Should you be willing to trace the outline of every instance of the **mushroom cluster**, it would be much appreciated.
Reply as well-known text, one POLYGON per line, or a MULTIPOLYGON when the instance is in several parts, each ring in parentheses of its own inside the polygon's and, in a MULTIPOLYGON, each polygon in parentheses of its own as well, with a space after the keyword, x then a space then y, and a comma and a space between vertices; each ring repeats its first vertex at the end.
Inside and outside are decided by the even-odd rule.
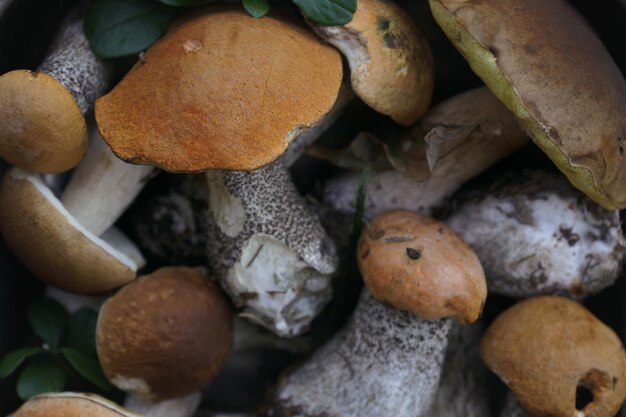
MULTIPOLYGON (((202 4, 179 13, 162 37, 140 54, 136 62, 102 60, 91 50, 84 26, 89 1, 75 1, 35 71, 14 69, 0 76, 0 242, 46 287, 45 293, 73 311, 82 306, 97 308, 97 322, 87 335, 98 363, 82 365, 115 388, 109 394, 71 377, 71 391, 34 395, 20 406, 9 404, 11 416, 195 417, 236 415, 358 417, 615 417, 626 399, 626 354, 614 321, 606 318, 617 308, 586 302, 611 286, 620 291, 626 245, 620 210, 626 209, 626 83, 623 73, 586 20, 565 0, 425 0, 411 6, 387 0, 358 0, 348 23, 328 26, 276 3, 264 17, 251 17, 249 3, 202 4), (474 81, 446 91, 451 63, 464 59, 470 65, 457 73, 474 81)), ((0 373, 19 368, 30 352, 13 364, 0 359, 0 373)), ((57 356, 63 349, 43 343, 40 351, 57 356)), ((331 2, 320 13, 350 6, 347 2, 331 2)), ((0 0, 0 17, 18 0, 0 0)))

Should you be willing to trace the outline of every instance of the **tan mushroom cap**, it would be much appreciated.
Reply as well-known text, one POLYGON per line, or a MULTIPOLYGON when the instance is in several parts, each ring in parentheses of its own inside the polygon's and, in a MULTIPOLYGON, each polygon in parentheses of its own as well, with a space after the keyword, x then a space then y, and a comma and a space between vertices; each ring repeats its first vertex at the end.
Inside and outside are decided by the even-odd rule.
POLYGON ((44 73, 37 73, 25 70, 15 70, 0 76, 0 157, 13 165, 35 172, 55 173, 68 170, 77 165, 87 151, 87 130, 85 120, 75 100, 69 91, 56 79, 44 73))
POLYGON ((396 308, 409 311, 426 320, 452 317, 462 324, 471 323, 478 319, 483 307, 487 293, 485 278, 482 267, 475 253, 462 239, 445 224, 414 212, 403 210, 392 210, 379 215, 368 224, 361 235, 357 254, 359 267, 366 286, 375 298, 388 303, 396 308))
POLYGON ((626 397, 626 356, 621 342, 617 335, 580 304, 565 298, 543 296, 522 301, 502 313, 489 327, 481 342, 481 354, 486 364, 508 385, 524 408, 536 417, 610 417, 616 414, 626 397), (584 387, 593 393, 593 401, 580 410, 576 409, 577 387, 584 387))
POLYGON ((0 232, 6 244, 17 257, 38 277, 53 286, 69 292, 92 294, 101 293, 118 287, 135 279, 137 265, 126 256, 79 225, 60 202, 37 176, 15 167, 6 173, 0 185, 0 232))
POLYGON ((299 131, 316 123, 332 108, 338 94, 342 76, 341 55, 332 47, 323 43, 306 28, 274 13, 261 19, 252 18, 239 6, 210 6, 194 13, 172 27, 169 33, 146 52, 143 62, 138 63, 111 92, 96 102, 95 110, 99 130, 116 155, 124 160, 135 163, 152 164, 172 172, 196 172, 209 169, 253 170, 267 164, 279 157, 299 131))
POLYGON ((534 140, 568 178, 572 184, 604 207, 611 209, 626 207, 626 92, 626 81, 602 44, 587 24, 565 0, 527 0, 522 3, 516 0, 430 0, 432 11, 438 23, 469 62, 473 69, 515 115, 534 140))
POLYGON ((141 417, 141 415, 133 413, 106 399, 98 395, 69 392, 63 392, 61 393, 48 393, 35 396, 22 405, 19 409, 8 417, 141 417))
POLYGON ((105 302, 100 311, 96 334, 98 356, 105 374, 111 382, 119 388, 147 400, 161 400, 184 396, 200 389, 212 380, 221 368, 229 353, 232 343, 232 311, 219 287, 212 282, 204 268, 166 267, 139 279, 121 289, 116 295, 105 302))
POLYGON ((349 62, 351 70, 351 83, 354 91, 363 101, 376 111, 389 116, 398 123, 408 126, 416 122, 426 111, 431 101, 434 85, 434 66, 432 54, 428 42, 407 13, 392 1, 372 0, 359 0, 356 11, 351 21, 343 26, 334 26, 328 27, 311 24, 318 34, 343 52, 349 62))

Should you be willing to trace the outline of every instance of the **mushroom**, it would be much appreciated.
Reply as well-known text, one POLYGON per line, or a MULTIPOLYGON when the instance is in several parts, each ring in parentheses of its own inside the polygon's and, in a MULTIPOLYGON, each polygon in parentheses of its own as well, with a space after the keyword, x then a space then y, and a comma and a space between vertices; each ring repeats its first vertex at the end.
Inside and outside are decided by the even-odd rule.
POLYGON ((51 285, 69 292, 93 294, 100 293, 116 288, 134 279, 141 258, 132 243, 119 234, 112 233, 111 243, 121 248, 123 252, 92 233, 76 221, 38 176, 14 167, 4 175, 0 188, 0 232, 6 244, 17 257, 38 277, 51 285), (135 261, 128 256, 124 252, 131 254, 135 261))
MULTIPOLYGON (((210 228, 221 234, 208 238, 210 267, 225 288, 242 304, 253 300, 255 288, 234 289, 223 265, 237 268, 245 267, 251 256, 243 246, 264 245, 280 250, 276 254, 288 254, 288 265, 265 266, 269 278, 274 273, 285 276, 285 281, 266 289, 281 310, 288 304, 297 304, 296 312, 306 308, 306 317, 296 317, 298 327, 285 326, 281 311, 264 316, 261 321, 285 335, 299 331, 328 298, 329 276, 336 268, 336 255, 318 220, 297 193, 280 161, 271 163, 282 155, 290 142, 317 124, 333 107, 343 75, 340 55, 330 47, 322 44, 304 28, 279 15, 271 15, 261 19, 253 19, 237 6, 212 6, 194 12, 145 53, 144 61, 136 65, 114 89, 96 102, 96 117, 101 134, 117 156, 134 163, 150 163, 173 172, 194 172, 210 169, 239 170, 209 172, 210 228), (278 193, 274 197, 257 191, 270 188, 278 193), (224 246, 237 246, 237 250, 223 251, 224 246), (241 189, 251 194, 240 200, 241 189), (285 203, 283 208, 274 203, 279 199, 285 203), (249 257, 244 261, 237 258, 242 253, 249 257), (180 110, 173 111, 172 104, 180 106, 180 110)), ((276 250, 264 250, 258 260, 269 261, 265 255, 274 256, 276 250)))
POLYGON ((46 57, 36 72, 25 70, 15 70, 0 76, 0 156, 12 164, 34 172, 61 172, 74 167, 84 155, 87 147, 87 128, 84 115, 90 112, 95 99, 104 93, 112 76, 112 65, 98 59, 91 51, 83 31, 83 15, 88 2, 84 1, 74 8, 64 21, 46 57))
POLYGON ((159 401, 185 396, 197 391, 214 377, 220 369, 230 350, 232 339, 232 312, 220 289, 212 282, 203 268, 167 267, 139 279, 124 287, 104 303, 100 311, 96 332, 97 353, 105 375, 115 386, 144 400, 159 401))
POLYGON ((416 122, 426 111, 430 103, 434 84, 434 67, 432 54, 427 41, 406 12, 392 1, 360 0, 351 21, 343 26, 321 26, 309 20, 309 24, 320 37, 339 49, 347 59, 351 70, 351 84, 354 91, 363 101, 376 111, 389 116, 398 123, 408 126, 416 122))
POLYGON ((489 0, 477 2, 466 0, 430 0, 431 9, 437 22, 470 64, 473 70, 515 115, 537 144, 569 179, 572 184, 607 209, 626 208, 626 115, 626 82, 620 71, 590 27, 566 0, 529 0, 521 4, 515 0, 489 0))
MULTIPOLYGON (((468 180, 527 143, 527 138, 510 112, 485 88, 478 88, 455 96, 432 108, 417 125, 405 133, 392 156, 396 169, 401 169, 403 173, 393 170, 373 173, 370 178, 364 208, 365 217, 371 217, 390 209, 399 208, 415 210, 428 215, 468 180), (419 183, 408 176, 426 168, 428 172, 419 183)), ((350 172, 331 178, 324 186, 324 204, 339 211, 350 212, 355 211, 355 202, 360 174, 350 172)))
POLYGON ((471 323, 478 318, 486 297, 486 286, 479 261, 470 248, 444 224, 412 212, 398 210, 384 213, 369 223, 361 235, 357 257, 367 289, 363 291, 356 309, 348 324, 302 366, 282 378, 273 395, 272 404, 265 413, 270 416, 300 415, 305 416, 426 416, 431 408, 439 382, 452 318, 463 324, 471 323))
POLYGON ((475 190, 466 192, 457 198, 451 215, 447 220, 448 224, 468 242, 477 253, 485 270, 490 291, 513 297, 526 297, 541 294, 562 294, 580 298, 597 292, 613 284, 619 274, 626 249, 626 244, 621 227, 619 211, 603 209, 569 184, 562 176, 542 171, 526 171, 520 173, 509 172, 490 184, 483 184, 475 190))
POLYGON ((141 417, 141 416, 124 409, 118 405, 98 395, 70 392, 62 392, 60 393, 47 393, 38 395, 32 398, 25 403, 9 417, 82 417, 86 416, 93 417, 141 417))
POLYGON ((626 356, 623 345, 617 335, 584 307, 576 302, 562 297, 541 296, 520 302, 502 313, 488 328, 481 342, 480 350, 486 365, 502 379, 515 395, 522 407, 535 417, 611 417, 615 415, 626 398, 626 356), (580 405, 580 397, 584 395, 590 397, 580 405))

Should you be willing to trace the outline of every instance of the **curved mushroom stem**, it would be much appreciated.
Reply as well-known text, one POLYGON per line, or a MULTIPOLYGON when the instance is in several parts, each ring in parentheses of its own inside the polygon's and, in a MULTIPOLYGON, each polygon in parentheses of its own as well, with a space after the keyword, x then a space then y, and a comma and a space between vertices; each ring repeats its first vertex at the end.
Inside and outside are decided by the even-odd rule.
POLYGON ((434 402, 433 406, 428 415, 439 417, 485 417, 490 415, 489 408, 487 386, 487 369, 480 358, 479 343, 484 329, 481 322, 468 326, 460 326, 455 324, 449 334, 449 341, 443 366, 440 384, 434 402))
POLYGON ((459 197, 458 207, 447 220, 450 226, 466 240, 477 253, 485 270, 490 291, 513 297, 525 297, 543 294, 564 294, 570 297, 581 298, 599 291, 613 284, 619 274, 626 249, 626 243, 621 229, 619 211, 605 210, 569 184, 563 176, 539 171, 526 171, 521 174, 508 174, 492 184, 459 197))
POLYGON ((238 306, 245 307, 244 315, 280 335, 291 336, 302 333, 330 296, 330 277, 337 267, 337 257, 333 242, 327 237, 318 219, 296 190, 283 163, 279 160, 263 168, 248 172, 208 171, 209 203, 208 228, 210 237, 207 246, 209 267, 238 306))
POLYGON ((201 400, 201 395, 198 391, 186 396, 164 401, 159 401, 153 402, 140 399, 132 395, 128 395, 124 403, 124 407, 129 410, 140 414, 146 417, 192 417, 200 404, 201 400))
POLYGON ((507 392, 504 406, 500 414, 500 417, 534 417, 528 412, 522 408, 515 396, 511 391, 507 392))
POLYGON ((96 235, 100 235, 114 224, 139 193, 146 183, 156 173, 156 168, 149 165, 135 165, 127 163, 116 157, 103 140, 99 133, 94 129, 87 154, 75 170, 61 197, 61 201, 68 211, 76 218, 79 223, 96 235))
POLYGON ((448 319, 426 321, 410 313, 394 309, 376 300, 368 291, 364 290, 350 322, 303 365, 282 380, 274 395, 273 403, 267 412, 267 416, 290 416, 294 412, 302 416, 317 416, 321 415, 374 417, 387 416, 426 416, 431 407, 439 382, 452 321, 448 319))
POLYGON ((90 49, 88 41, 83 30, 83 17, 88 5, 88 1, 81 1, 64 20, 44 60, 39 66, 38 71, 48 74, 64 85, 74 98, 83 114, 90 112, 96 99, 104 94, 109 85, 113 75, 113 68, 112 63, 97 58, 90 49))

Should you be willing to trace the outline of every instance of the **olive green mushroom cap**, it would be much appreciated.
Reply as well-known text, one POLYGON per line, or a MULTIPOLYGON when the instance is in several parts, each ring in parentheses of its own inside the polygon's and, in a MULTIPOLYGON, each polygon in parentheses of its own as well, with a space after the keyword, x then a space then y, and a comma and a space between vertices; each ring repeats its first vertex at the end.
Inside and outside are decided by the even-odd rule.
POLYGON ((528 0, 521 2, 514 0, 430 0, 431 9, 439 25, 468 61, 473 69, 496 95, 515 115, 537 144, 569 179, 572 184, 607 209, 626 208, 626 81, 600 41, 579 14, 563 0, 528 0))

